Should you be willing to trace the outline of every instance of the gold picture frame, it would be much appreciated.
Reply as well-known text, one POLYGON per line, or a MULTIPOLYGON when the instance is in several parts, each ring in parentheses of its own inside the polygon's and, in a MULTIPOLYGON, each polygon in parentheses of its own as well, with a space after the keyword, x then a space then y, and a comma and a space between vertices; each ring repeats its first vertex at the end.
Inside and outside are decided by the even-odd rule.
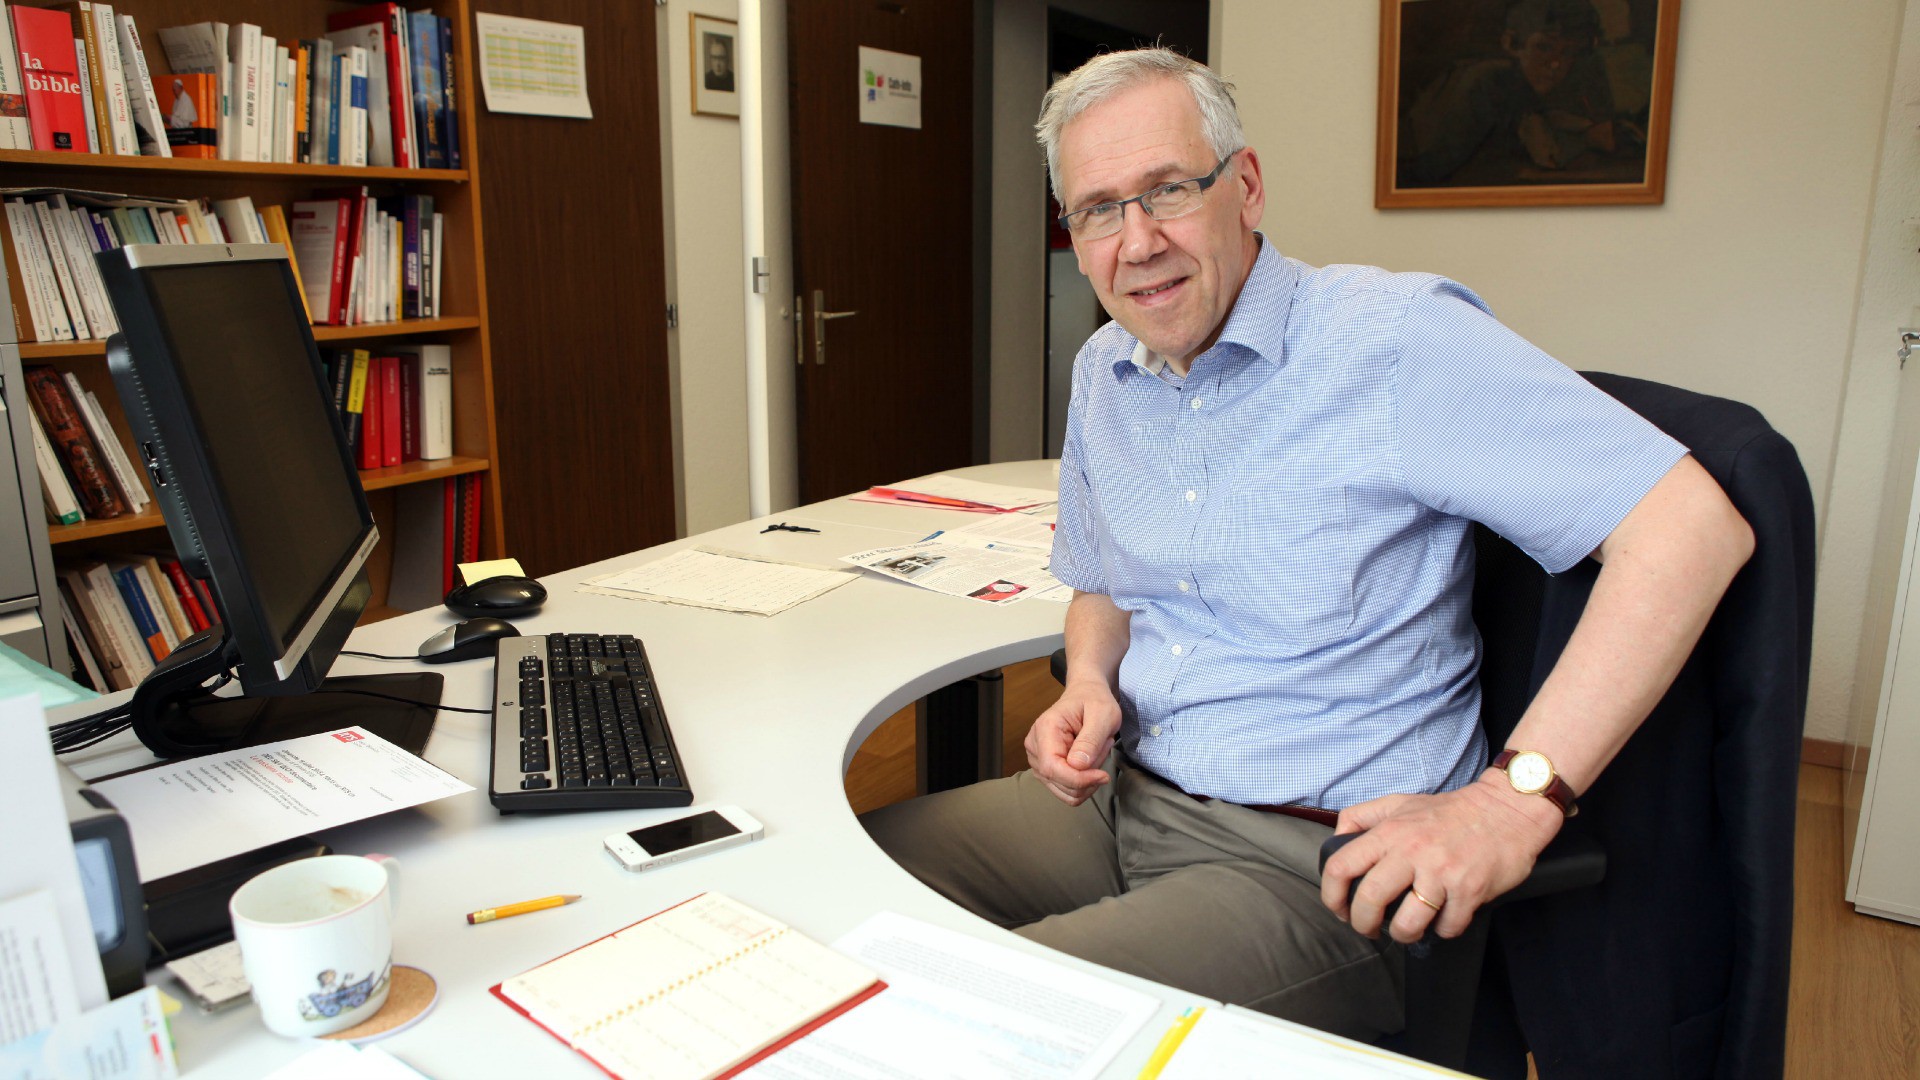
POLYGON ((1382 0, 1375 201, 1377 208, 1649 204, 1663 203, 1680 0, 1382 0))
POLYGON ((738 24, 734 21, 690 12, 689 17, 691 112, 696 115, 739 117, 738 68, 738 24))

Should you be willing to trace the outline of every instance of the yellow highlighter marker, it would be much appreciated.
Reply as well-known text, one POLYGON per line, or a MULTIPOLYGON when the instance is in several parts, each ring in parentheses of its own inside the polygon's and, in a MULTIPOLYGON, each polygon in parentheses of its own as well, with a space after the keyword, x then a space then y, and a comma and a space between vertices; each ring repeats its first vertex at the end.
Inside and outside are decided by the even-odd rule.
POLYGON ((1136 1080, 1155 1080, 1173 1056, 1204 1011, 1205 1007, 1191 1007, 1186 1009, 1161 1039, 1138 1076, 1136 1080))
POLYGON ((558 895, 491 908, 483 909, 467 914, 466 921, 470 924, 477 924, 565 905, 581 899, 581 895, 558 895))

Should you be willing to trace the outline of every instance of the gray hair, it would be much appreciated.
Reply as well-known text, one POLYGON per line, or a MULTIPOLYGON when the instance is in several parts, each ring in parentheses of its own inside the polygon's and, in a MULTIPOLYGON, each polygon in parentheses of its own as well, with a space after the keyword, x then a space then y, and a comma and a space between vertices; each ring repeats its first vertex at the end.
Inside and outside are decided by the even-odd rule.
POLYGON ((1244 132, 1232 94, 1232 84, 1213 70, 1169 48, 1156 46, 1099 55, 1054 83, 1045 94, 1035 133, 1044 150, 1054 200, 1063 204, 1059 167, 1060 143, 1065 126, 1088 110, 1119 92, 1158 78, 1178 80, 1190 91, 1201 115, 1203 135, 1218 160, 1245 146, 1244 132))

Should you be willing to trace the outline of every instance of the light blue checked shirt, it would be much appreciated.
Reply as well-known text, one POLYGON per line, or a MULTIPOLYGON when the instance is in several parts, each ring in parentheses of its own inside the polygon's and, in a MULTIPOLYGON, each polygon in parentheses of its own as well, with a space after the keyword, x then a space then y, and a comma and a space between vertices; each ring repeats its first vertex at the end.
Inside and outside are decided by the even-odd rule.
POLYGON ((1470 617, 1473 566, 1470 521, 1482 521, 1557 574, 1587 556, 1685 453, 1683 447, 1496 321, 1476 294, 1444 278, 1354 266, 1312 267, 1279 255, 1266 241, 1218 341, 1180 377, 1115 322, 1095 332, 1075 361, 1052 571, 1072 588, 1107 595, 1131 614, 1130 645, 1119 671, 1120 745, 1132 758, 1188 791, 1248 804, 1297 802, 1336 809, 1385 794, 1450 790, 1473 780, 1488 755, 1479 726, 1479 639, 1470 617))

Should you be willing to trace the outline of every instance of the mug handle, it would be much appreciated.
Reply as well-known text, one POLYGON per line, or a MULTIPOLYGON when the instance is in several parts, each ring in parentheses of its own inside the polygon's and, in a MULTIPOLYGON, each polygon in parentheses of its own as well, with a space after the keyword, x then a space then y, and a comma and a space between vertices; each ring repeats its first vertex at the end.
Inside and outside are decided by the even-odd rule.
POLYGON ((381 853, 369 853, 362 857, 381 865, 387 875, 389 895, 389 912, 396 911, 398 904, 398 892, 400 885, 400 862, 396 857, 381 853))

